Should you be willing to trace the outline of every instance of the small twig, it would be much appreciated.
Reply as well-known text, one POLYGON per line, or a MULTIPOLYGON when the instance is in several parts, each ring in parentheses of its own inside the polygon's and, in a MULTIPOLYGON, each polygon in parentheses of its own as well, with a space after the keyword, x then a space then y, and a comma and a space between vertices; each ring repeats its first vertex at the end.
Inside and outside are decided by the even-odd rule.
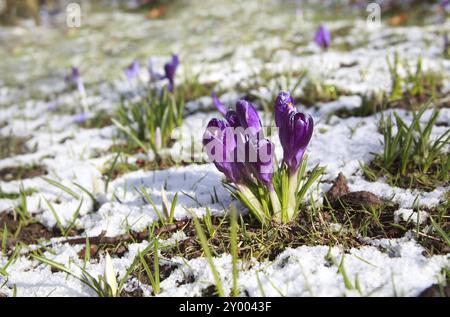
MULTIPOLYGON (((149 234, 148 230, 140 232, 131 234, 125 234, 113 237, 105 237, 103 233, 97 236, 87 238, 91 245, 96 244, 116 244, 122 242, 127 242, 137 240, 139 242, 149 238, 149 234)), ((156 228, 154 233, 157 235, 168 232, 172 232, 184 228, 188 224, 189 220, 182 220, 172 224, 166 225, 160 228, 156 228)), ((86 244, 86 237, 81 238, 74 238, 65 240, 59 243, 67 243, 71 245, 86 244)))

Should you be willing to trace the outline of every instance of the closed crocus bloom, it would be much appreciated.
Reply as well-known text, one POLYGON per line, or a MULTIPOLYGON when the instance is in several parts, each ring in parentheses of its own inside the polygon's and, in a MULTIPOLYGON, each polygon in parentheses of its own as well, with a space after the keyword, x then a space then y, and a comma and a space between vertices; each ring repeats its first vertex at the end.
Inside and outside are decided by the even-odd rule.
POLYGON ((214 118, 209 122, 206 130, 203 136, 203 144, 209 157, 213 162, 219 171, 220 171, 225 175, 228 180, 234 183, 239 183, 243 178, 243 177, 240 164, 234 161, 234 156, 236 145, 232 129, 225 120, 222 120, 214 118))
POLYGON ((261 131, 262 127, 260 119, 258 114, 254 106, 249 102, 245 100, 239 100, 236 104, 236 112, 241 126, 245 129, 249 129, 252 136, 253 135, 256 135, 261 131))
POLYGON ((226 106, 222 103, 215 92, 213 92, 211 96, 213 100, 213 102, 218 111, 224 115, 226 115, 227 111, 227 110, 226 106))
POLYGON ((80 72, 78 68, 76 67, 72 67, 71 70, 71 74, 69 78, 68 77, 69 84, 70 84, 76 87, 78 91, 82 98, 86 97, 86 93, 83 81, 80 75, 80 72))
POLYGON ((231 127, 235 128, 240 127, 240 124, 238 116, 236 112, 237 111, 232 110, 228 110, 225 115, 225 119, 229 125, 231 127))
POLYGON ((284 114, 286 111, 290 111, 295 109, 295 104, 293 99, 289 93, 281 91, 278 95, 275 102, 274 113, 275 111, 275 122, 277 127, 280 127, 282 123, 282 119, 284 114))
POLYGON ((177 66, 178 68, 179 63, 179 59, 178 55, 174 54, 172 56, 172 60, 164 65, 165 77, 168 79, 169 83, 169 91, 172 92, 173 92, 174 86, 174 82, 177 66))
POLYGON ((312 117, 308 114, 302 113, 295 109, 296 110, 284 112, 283 121, 280 127, 279 132, 279 136, 283 151, 283 160, 288 167, 290 173, 295 173, 298 169, 300 165, 308 144, 312 136, 314 126, 312 117))
POLYGON ((140 70, 140 66, 139 61, 135 60, 126 68, 125 73, 128 80, 128 81, 132 81, 136 76, 138 76, 140 70))
POLYGON ((78 68, 73 66, 72 65, 71 72, 71 79, 72 83, 76 83, 76 82, 80 77, 80 73, 78 68))
POLYGON ((321 48, 327 50, 330 45, 331 41, 331 37, 330 33, 327 28, 323 25, 320 25, 316 32, 314 40, 315 40, 316 44, 320 46, 321 48))
POLYGON ((259 139, 257 136, 248 140, 249 155, 252 159, 252 155, 256 155, 256 161, 248 163, 251 167, 252 172, 255 177, 268 189, 270 200, 272 205, 273 213, 274 220, 281 220, 281 206, 280 201, 276 192, 274 189, 272 180, 273 174, 273 160, 274 144, 267 139, 259 139))
POLYGON ((256 178, 269 188, 269 190, 273 190, 272 180, 273 168, 273 158, 274 144, 267 139, 263 139, 253 138, 248 141, 249 149, 250 163, 252 167, 252 170, 256 178))

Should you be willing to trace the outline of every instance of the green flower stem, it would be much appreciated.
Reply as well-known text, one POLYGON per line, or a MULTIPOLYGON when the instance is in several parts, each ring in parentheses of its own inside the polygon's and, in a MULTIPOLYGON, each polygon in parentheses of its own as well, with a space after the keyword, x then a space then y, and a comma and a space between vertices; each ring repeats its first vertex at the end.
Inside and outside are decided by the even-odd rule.
POLYGON ((273 213, 273 219, 279 221, 282 219, 281 215, 281 211, 282 207, 281 206, 280 201, 277 194, 275 190, 270 190, 269 193, 272 205, 273 213))
POLYGON ((298 190, 298 170, 293 173, 289 175, 288 197, 287 218, 286 220, 289 221, 294 217, 296 205, 297 205, 296 199, 296 195, 298 190))
POLYGON ((237 188, 246 199, 248 203, 251 206, 248 206, 251 210, 259 215, 258 218, 263 219, 267 218, 266 217, 263 210, 264 210, 261 204, 250 189, 246 186, 242 184, 236 184, 237 188))

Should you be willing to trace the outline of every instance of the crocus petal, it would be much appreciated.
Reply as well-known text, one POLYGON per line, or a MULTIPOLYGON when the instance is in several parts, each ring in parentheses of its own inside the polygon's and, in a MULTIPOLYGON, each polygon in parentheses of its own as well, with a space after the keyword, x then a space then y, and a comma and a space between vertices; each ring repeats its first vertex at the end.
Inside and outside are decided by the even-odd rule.
POLYGON ((249 102, 245 100, 239 100, 236 104, 236 112, 241 126, 245 129, 249 129, 250 135, 255 135, 259 133, 262 128, 261 122, 257 111, 253 105, 249 102))
POLYGON ((225 115, 225 119, 230 127, 232 127, 236 128, 240 126, 240 124, 238 116, 236 112, 237 111, 230 110, 228 111, 227 111, 225 115))
POLYGON ((282 123, 282 119, 284 114, 286 111, 295 110, 295 104, 293 99, 289 93, 283 91, 278 94, 278 95, 275 102, 274 113, 275 111, 275 122, 277 127, 280 127, 282 123))
POLYGON ((169 91, 173 92, 174 86, 174 82, 176 70, 179 64, 179 59, 178 55, 174 54, 173 53, 171 62, 167 63, 164 65, 165 77, 168 79, 169 83, 169 91))
POLYGON ((314 40, 315 40, 316 44, 320 46, 321 48, 326 49, 328 48, 331 42, 331 37, 330 33, 326 27, 322 25, 320 25, 316 32, 314 40))
POLYGON ((214 118, 209 122, 203 137, 203 144, 207 154, 213 162, 218 170, 224 174, 228 180, 234 183, 240 183, 246 176, 248 174, 243 163, 236 161, 236 144, 233 129, 227 122, 228 121, 214 118))
POLYGON ((262 139, 254 138, 249 141, 249 153, 250 159, 256 155, 256 162, 251 163, 253 175, 258 179, 264 184, 271 190, 273 189, 272 181, 273 167, 273 156, 274 146, 272 142, 267 139, 262 139))
POLYGON ((312 117, 308 115, 295 110, 296 111, 286 112, 283 117, 283 121, 280 127, 279 134, 280 142, 283 148, 283 160, 287 165, 291 173, 296 172, 303 158, 304 153, 313 133, 313 121, 312 117))
POLYGON ((213 102, 218 111, 224 115, 226 115, 227 111, 227 109, 223 103, 220 100, 215 92, 213 92, 211 96, 212 96, 213 102))
POLYGON ((52 111, 56 110, 58 107, 58 103, 55 101, 51 101, 53 102, 49 102, 47 105, 47 110, 52 111))

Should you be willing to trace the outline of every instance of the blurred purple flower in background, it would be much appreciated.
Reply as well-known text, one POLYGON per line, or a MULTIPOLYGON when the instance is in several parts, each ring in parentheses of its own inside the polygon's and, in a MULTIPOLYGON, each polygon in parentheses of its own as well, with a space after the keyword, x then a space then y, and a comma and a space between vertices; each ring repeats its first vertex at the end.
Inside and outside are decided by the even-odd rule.
POLYGON ((86 113, 83 111, 73 116, 73 122, 77 124, 81 124, 87 121, 88 118, 86 113))
POLYGON ((84 97, 86 96, 86 93, 83 81, 80 75, 80 72, 78 68, 73 66, 71 68, 71 75, 67 78, 66 79, 70 85, 76 87, 81 96, 84 97))
POLYGON ((173 92, 174 86, 174 81, 177 68, 179 64, 179 59, 178 55, 174 54, 172 56, 172 60, 164 65, 165 77, 169 82, 169 88, 168 88, 170 92, 173 92))
POLYGON ((325 50, 330 46, 331 41, 331 37, 330 33, 327 28, 323 25, 320 25, 317 30, 315 36, 314 40, 318 46, 325 50))
POLYGON ((125 74, 127 78, 130 82, 139 75, 140 67, 139 61, 138 60, 134 60, 125 70, 125 74))
POLYGON ((251 136, 255 136, 261 131, 262 127, 260 119, 258 114, 254 105, 249 102, 245 100, 239 100, 236 104, 236 112, 239 120, 240 126, 246 129, 250 132, 251 136))

